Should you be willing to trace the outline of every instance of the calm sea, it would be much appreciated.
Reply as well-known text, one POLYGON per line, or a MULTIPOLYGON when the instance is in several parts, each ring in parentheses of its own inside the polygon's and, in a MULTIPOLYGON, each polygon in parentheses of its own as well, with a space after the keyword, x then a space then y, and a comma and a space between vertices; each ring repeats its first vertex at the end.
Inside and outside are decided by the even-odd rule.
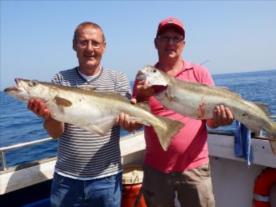
MULTIPOLYGON (((30 141, 48 137, 47 132, 42 128, 42 120, 26 109, 26 104, 18 101, 2 92, 0 92, 0 147, 7 146, 18 143, 30 141)), ((270 70, 270 71, 238 73, 232 74, 214 75, 214 79, 217 85, 225 87, 242 95, 245 99, 264 103, 268 105, 272 114, 276 115, 276 70, 270 70)), ((57 141, 53 141, 42 144, 38 144, 31 147, 26 147, 23 149, 18 149, 10 151, 6 154, 6 158, 8 166, 12 166, 16 164, 53 156, 56 154, 57 141)), ((122 134, 126 134, 126 132, 122 130, 122 134)), ((229 130, 229 126, 228 128, 224 130, 229 130)))

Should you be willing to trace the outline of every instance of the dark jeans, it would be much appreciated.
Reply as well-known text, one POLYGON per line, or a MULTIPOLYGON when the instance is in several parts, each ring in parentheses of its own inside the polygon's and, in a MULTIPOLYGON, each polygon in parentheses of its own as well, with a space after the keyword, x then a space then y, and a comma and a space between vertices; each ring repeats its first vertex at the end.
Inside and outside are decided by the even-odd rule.
POLYGON ((54 175, 51 192, 51 199, 50 197, 52 207, 83 207, 87 206, 92 207, 120 207, 121 203, 122 179, 122 173, 111 176, 98 179, 90 180, 85 180, 85 181, 68 178, 55 173, 54 175))

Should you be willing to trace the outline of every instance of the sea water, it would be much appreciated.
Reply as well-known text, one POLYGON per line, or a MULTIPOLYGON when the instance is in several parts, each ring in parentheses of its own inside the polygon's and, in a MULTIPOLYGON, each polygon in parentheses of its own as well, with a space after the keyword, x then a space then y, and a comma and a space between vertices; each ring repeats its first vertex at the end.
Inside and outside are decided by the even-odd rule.
MULTIPOLYGON (((48 137, 47 132, 43 129, 42 120, 27 109, 26 104, 19 101, 7 95, 3 92, 0 92, 0 147, 8 146, 15 144, 44 138, 48 137)), ((230 74, 213 75, 216 85, 228 88, 233 91, 239 93, 244 98, 251 101, 260 102, 268 105, 272 114, 276 115, 276 70, 272 70, 268 71, 251 72, 230 74)), ((34 145, 30 147, 26 147, 10 151, 6 153, 7 166, 13 166, 17 164, 37 160, 44 158, 51 157, 56 155, 57 143, 56 139, 46 143, 34 145)), ((231 127, 220 127, 219 130, 231 131, 231 127)), ((126 131, 122 130, 120 134, 127 135, 126 131)))

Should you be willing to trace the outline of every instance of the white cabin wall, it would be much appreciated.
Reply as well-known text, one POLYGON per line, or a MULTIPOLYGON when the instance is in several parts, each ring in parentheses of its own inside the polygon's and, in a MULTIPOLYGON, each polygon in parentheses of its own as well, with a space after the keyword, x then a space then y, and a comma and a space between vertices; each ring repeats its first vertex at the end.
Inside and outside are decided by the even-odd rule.
MULTIPOLYGON (((265 167, 258 165, 252 165, 248 167, 246 163, 234 160, 227 159, 214 157, 211 157, 210 159, 212 174, 212 178, 216 203, 216 207, 252 207, 253 190, 255 179, 261 172, 265 167)), ((271 207, 276 207, 276 186, 274 186, 272 190, 271 196, 271 207)))

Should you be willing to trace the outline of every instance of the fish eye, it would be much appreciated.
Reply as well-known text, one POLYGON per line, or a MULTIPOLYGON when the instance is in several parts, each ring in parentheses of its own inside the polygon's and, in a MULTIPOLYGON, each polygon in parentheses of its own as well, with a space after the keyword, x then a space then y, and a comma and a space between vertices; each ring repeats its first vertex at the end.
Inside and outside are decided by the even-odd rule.
POLYGON ((155 69, 153 69, 153 72, 156 73, 158 71, 155 69))
POLYGON ((28 85, 31 87, 36 86, 38 84, 37 81, 30 81, 28 85))

